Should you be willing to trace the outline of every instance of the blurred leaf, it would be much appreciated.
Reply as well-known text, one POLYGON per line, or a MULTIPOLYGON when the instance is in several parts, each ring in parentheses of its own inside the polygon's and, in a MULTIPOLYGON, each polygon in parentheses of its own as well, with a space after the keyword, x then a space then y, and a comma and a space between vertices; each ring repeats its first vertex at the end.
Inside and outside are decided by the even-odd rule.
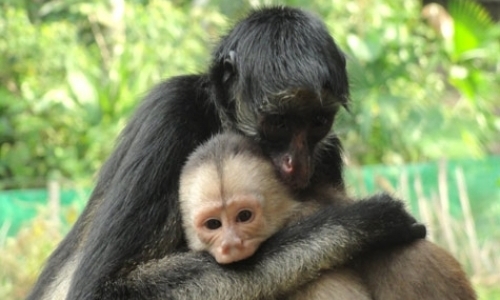
POLYGON ((493 23, 487 11, 479 4, 475 1, 471 0, 450 0, 448 3, 448 10, 454 22, 454 35, 453 39, 454 47, 454 57, 456 58, 468 51, 477 48, 485 37, 485 32, 487 28, 491 27, 493 23))
POLYGON ((88 80, 87 76, 80 71, 72 69, 68 71, 67 77, 68 83, 73 94, 76 98, 80 105, 85 106, 90 106, 97 102, 97 94, 95 90, 94 85, 88 80))
POLYGON ((372 61, 374 58, 373 52, 369 47, 369 45, 363 41, 360 37, 356 35, 351 34, 347 36, 347 43, 349 47, 351 52, 358 58, 365 61, 372 61))

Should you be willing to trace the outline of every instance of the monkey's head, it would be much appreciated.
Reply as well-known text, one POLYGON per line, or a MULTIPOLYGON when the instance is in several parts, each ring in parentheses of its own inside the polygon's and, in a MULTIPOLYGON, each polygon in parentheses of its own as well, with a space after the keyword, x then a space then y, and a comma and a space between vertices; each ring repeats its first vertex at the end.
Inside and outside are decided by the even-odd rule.
POLYGON ((283 226, 298 204, 290 195, 287 187, 280 182, 275 173, 272 163, 262 155, 259 147, 244 137, 232 134, 225 134, 216 136, 198 148, 189 158, 181 173, 180 186, 180 201, 183 224, 189 248, 196 251, 208 251, 221 265, 241 260, 249 257, 255 253, 261 243, 279 230, 283 226))
POLYGON ((266 155, 271 157, 280 176, 291 188, 302 189, 307 186, 314 171, 314 153, 324 146, 324 140, 331 132, 335 116, 341 106, 347 106, 349 92, 345 57, 337 46, 320 19, 310 14, 297 9, 277 7, 276 8, 255 12, 235 26, 221 42, 215 52, 210 74, 214 86, 215 98, 225 126, 237 130, 259 142, 266 155))

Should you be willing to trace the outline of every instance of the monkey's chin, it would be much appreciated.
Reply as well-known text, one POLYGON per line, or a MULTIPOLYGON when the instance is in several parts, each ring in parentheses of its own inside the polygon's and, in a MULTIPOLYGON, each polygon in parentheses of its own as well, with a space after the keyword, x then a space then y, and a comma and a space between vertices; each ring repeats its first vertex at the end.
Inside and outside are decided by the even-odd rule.
POLYGON ((287 186, 289 186, 292 190, 299 191, 304 189, 308 187, 309 185, 309 178, 291 178, 289 179, 285 179, 284 182, 287 186))
POLYGON ((282 182, 293 190, 299 191, 300 190, 306 189, 309 185, 312 174, 311 172, 307 172, 303 171, 304 172, 295 172, 291 174, 284 174, 282 171, 280 175, 282 182))

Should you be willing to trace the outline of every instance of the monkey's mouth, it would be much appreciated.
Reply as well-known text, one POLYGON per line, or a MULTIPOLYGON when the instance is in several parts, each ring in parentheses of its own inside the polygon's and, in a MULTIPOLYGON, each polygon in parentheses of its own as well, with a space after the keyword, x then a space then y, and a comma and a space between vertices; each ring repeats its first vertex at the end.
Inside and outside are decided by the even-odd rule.
POLYGON ((308 187, 310 183, 310 179, 312 174, 312 168, 307 166, 301 166, 295 170, 291 173, 287 173, 282 171, 280 172, 280 176, 285 184, 294 190, 302 190, 308 187))
POLYGON ((247 259, 253 255, 257 251, 258 247, 263 240, 253 240, 251 241, 246 241, 246 243, 241 245, 241 247, 231 247, 229 253, 223 254, 219 251, 211 254, 217 259, 215 260, 220 264, 229 264, 247 259))

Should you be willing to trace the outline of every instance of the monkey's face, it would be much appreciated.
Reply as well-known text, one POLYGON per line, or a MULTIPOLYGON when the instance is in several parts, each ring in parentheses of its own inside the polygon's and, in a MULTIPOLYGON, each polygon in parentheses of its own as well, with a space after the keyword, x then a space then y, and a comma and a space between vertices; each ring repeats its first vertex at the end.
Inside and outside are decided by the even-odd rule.
POLYGON ((293 189, 303 189, 307 187, 314 172, 315 163, 313 159, 317 150, 328 134, 334 134, 331 130, 335 116, 342 103, 328 92, 324 91, 319 95, 309 90, 294 90, 270 97, 264 97, 257 110, 252 108, 249 100, 242 96, 236 97, 236 127, 247 136, 251 137, 259 143, 265 155, 269 157, 273 162, 276 170, 283 182, 293 189))
POLYGON ((262 210, 262 196, 255 194, 246 194, 242 193, 228 198, 224 201, 217 200, 203 203, 203 207, 200 207, 194 214, 193 220, 198 239, 207 246, 205 250, 214 256, 218 263, 225 264, 245 259, 253 255, 260 245, 267 237, 262 235, 263 230, 267 227, 262 210))
POLYGON ((207 160, 196 167, 182 172, 180 186, 180 201, 184 228, 190 249, 198 251, 208 251, 221 265, 245 259, 253 255, 262 242, 274 234, 282 227, 293 212, 298 202, 293 200, 286 187, 280 182, 275 173, 273 166, 269 161, 247 155, 239 155, 226 157, 219 153, 223 160, 217 161, 207 160))
POLYGON ((310 93, 301 92, 291 96, 274 99, 274 105, 263 109, 259 117, 258 128, 259 139, 263 150, 272 160, 281 178, 286 184, 295 189, 303 189, 309 185, 309 181, 314 171, 314 154, 322 140, 330 133, 338 106, 330 99, 322 100, 310 93))

